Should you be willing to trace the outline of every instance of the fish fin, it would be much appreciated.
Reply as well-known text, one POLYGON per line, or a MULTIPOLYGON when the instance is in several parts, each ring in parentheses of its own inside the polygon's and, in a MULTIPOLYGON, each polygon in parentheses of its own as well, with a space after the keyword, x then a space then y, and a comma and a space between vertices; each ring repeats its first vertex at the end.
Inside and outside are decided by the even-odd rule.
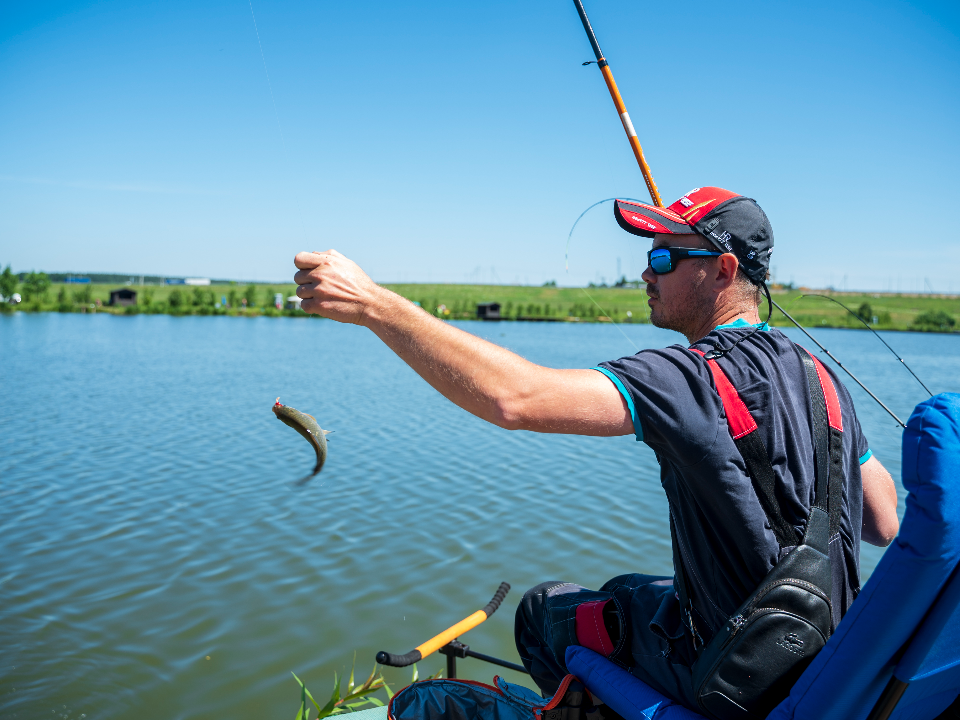
POLYGON ((322 430, 322 431, 325 437, 326 436, 336 431, 328 430, 322 430))
POLYGON ((307 417, 309 417, 316 422, 317 422, 316 418, 310 414, 304 413, 307 417))

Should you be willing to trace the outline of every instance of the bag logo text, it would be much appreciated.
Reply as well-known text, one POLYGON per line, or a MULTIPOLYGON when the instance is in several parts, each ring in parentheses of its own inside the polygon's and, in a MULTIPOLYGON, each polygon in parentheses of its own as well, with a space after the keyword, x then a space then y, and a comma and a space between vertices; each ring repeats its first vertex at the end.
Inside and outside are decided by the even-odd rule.
POLYGON ((803 656, 804 652, 803 647, 804 643, 795 633, 790 633, 778 640, 776 644, 792 653, 803 656))

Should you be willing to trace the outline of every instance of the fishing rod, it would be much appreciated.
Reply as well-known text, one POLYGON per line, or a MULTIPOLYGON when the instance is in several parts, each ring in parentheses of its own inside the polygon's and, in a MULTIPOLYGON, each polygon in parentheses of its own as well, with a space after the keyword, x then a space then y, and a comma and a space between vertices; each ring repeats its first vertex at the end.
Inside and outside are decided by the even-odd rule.
POLYGON ((820 294, 811 293, 802 295, 801 297, 819 297, 827 299, 839 305, 858 320, 880 340, 894 355, 905 368, 933 398, 934 395, 898 354, 886 342, 861 316, 842 303, 831 296, 820 294))
MULTIPOLYGON (((645 158, 636 133, 622 99, 607 61, 604 57, 585 11, 581 0, 573 0, 597 60, 582 63, 586 66, 595 62, 601 71, 629 139, 633 151, 639 165, 652 200, 657 207, 664 207, 645 158)), ((771 303, 816 344, 829 357, 894 418, 901 427, 906 427, 902 420, 891 410, 817 340, 778 304, 770 299, 771 303)))
POLYGON ((583 6, 581 0, 573 0, 597 60, 583 62, 584 66, 596 63, 600 69, 622 123, 630 144, 643 176, 653 204, 658 207, 663 207, 663 203, 649 167, 643 154, 642 148, 607 61, 604 57, 583 6))
POLYGON ((900 418, 891 410, 874 394, 849 370, 797 321, 778 304, 770 299, 771 303, 798 328, 808 337, 829 357, 843 370, 888 413, 892 416, 901 427, 906 428, 906 426, 900 418))

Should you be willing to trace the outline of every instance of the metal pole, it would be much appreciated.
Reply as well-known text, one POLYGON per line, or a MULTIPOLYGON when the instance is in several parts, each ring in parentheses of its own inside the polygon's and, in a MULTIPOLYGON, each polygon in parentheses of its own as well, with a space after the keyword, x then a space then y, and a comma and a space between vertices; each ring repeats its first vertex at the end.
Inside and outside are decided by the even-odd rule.
POLYGON ((579 15, 595 55, 597 64, 600 69, 616 108, 641 171, 653 204, 658 207, 663 207, 663 203, 649 167, 646 161, 635 130, 618 89, 607 60, 603 56, 594 32, 580 0, 574 0, 579 15))
POLYGON ((908 687, 908 683, 901 681, 894 676, 892 676, 870 714, 867 720, 887 720, 890 716, 908 687))

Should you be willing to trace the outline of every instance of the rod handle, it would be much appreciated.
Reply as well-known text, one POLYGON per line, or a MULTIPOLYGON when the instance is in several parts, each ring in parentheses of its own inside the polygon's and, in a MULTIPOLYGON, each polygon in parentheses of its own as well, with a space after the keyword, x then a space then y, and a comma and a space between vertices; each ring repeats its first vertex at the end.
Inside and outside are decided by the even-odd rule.
POLYGON ((459 636, 480 624, 495 612, 510 589, 509 583, 502 582, 491 600, 483 609, 479 610, 405 654, 394 654, 383 651, 378 652, 376 659, 379 664, 395 667, 402 667, 410 665, 428 656, 459 636))
POLYGON ((498 609, 501 603, 511 588, 510 584, 506 582, 502 582, 490 602, 483 608, 483 612, 489 617, 498 609))
POLYGON ((421 660, 422 658, 420 651, 416 649, 405 654, 394 654, 383 651, 378 652, 376 656, 376 662, 380 664, 395 667, 405 667, 421 660))

